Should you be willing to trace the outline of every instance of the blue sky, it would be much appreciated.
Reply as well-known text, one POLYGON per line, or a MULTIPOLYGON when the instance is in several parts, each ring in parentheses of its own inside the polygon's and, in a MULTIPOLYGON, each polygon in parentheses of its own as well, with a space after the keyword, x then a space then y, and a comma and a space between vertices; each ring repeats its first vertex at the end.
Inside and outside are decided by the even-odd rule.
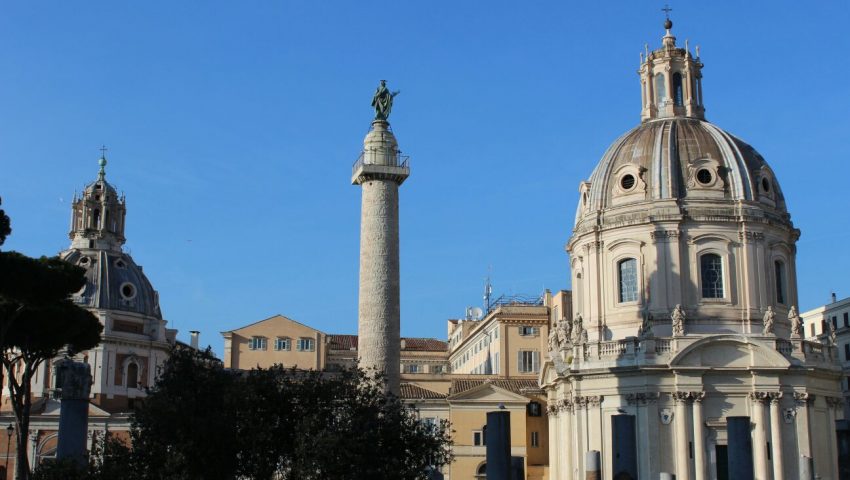
MULTIPOLYGON (((37 256, 66 249, 70 197, 96 176, 99 145, 109 147, 108 179, 128 196, 127 246, 159 291, 164 315, 184 340, 193 328, 220 354, 221 332, 279 313, 332 333, 356 333, 360 191, 350 184, 350 173, 373 115, 368 103, 379 78, 400 91, 391 120, 402 149, 412 157, 412 174, 401 191, 402 335, 445 337, 445 319, 462 315, 466 306, 480 305, 484 279, 490 268, 495 293, 531 294, 570 287, 564 245, 571 231, 579 181, 586 179, 609 143, 639 121, 640 92, 636 70, 644 43, 657 48, 662 34, 662 3, 630 0, 611 2, 480 2, 206 1, 5 2, 0 20, 0 191, 15 230, 4 247, 37 256)), ((706 118, 751 143, 774 167, 796 224, 802 231, 797 262, 802 310, 824 303, 833 289, 841 297, 850 295, 846 274, 850 269, 847 183, 850 176, 850 68, 847 61, 850 1, 671 2, 676 37, 702 47, 706 118)))

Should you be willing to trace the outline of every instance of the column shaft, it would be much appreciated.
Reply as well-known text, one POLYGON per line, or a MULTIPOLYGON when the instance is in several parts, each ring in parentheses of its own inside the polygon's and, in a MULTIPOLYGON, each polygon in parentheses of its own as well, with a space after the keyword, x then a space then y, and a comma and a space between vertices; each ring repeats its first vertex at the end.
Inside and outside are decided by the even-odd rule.
POLYGON ((773 466, 773 474, 774 480, 784 480, 784 471, 782 447, 781 415, 780 402, 779 397, 771 398, 770 411, 771 437, 771 447, 773 466))
POLYGON ((702 398, 696 398, 693 404, 694 448, 694 465, 695 471, 694 480, 706 480, 706 470, 705 453, 704 438, 705 434, 703 413, 702 402, 702 398))
POLYGON ((755 424, 754 431, 753 451, 755 467, 755 480, 769 480, 769 471, 766 453, 766 438, 765 419, 764 404, 762 398, 755 398, 753 405, 753 420, 755 424))
POLYGON ((361 368, 374 368, 385 374, 388 389, 397 395, 399 388, 400 366, 400 312, 398 216, 398 183, 390 180, 371 180, 362 184, 362 196, 359 297, 358 352, 361 368))
POLYGON ((689 445, 688 428, 687 401, 684 399, 676 399, 676 416, 674 420, 676 427, 676 480, 689 480, 690 476, 689 459, 689 445))

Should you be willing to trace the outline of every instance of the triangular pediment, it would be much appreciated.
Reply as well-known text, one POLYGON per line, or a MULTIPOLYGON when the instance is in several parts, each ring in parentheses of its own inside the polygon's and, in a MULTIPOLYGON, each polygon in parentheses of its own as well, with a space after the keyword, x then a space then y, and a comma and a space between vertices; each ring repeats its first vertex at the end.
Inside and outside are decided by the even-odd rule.
POLYGON ((447 400, 451 403, 490 403, 497 404, 502 403, 506 404, 510 403, 515 404, 525 404, 529 402, 529 398, 512 392, 487 382, 485 382, 476 387, 457 394, 450 395, 447 400))

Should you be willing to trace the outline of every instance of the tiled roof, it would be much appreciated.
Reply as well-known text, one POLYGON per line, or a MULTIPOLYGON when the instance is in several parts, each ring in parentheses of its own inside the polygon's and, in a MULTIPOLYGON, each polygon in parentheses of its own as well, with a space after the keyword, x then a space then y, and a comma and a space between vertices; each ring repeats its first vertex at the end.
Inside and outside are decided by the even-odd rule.
MULTIPOLYGON (((448 346, 447 342, 431 338, 413 338, 401 337, 405 344, 404 351, 435 351, 444 352, 448 350, 448 346)), ((358 339, 357 335, 339 335, 333 334, 329 336, 329 348, 333 350, 349 350, 358 348, 358 339)))
POLYGON ((484 379, 480 380, 466 379, 457 379, 452 381, 451 389, 450 391, 453 396, 478 387, 485 383, 489 383, 493 385, 517 394, 523 394, 523 390, 535 390, 540 388, 536 379, 484 379))
POLYGON ((441 399, 446 398, 446 395, 441 393, 426 389, 414 384, 406 383, 402 383, 400 386, 400 395, 402 399, 441 399))
POLYGON ((402 339, 405 343, 403 350, 412 351, 448 351, 448 344, 447 342, 431 338, 412 338, 402 337, 402 339))
POLYGON ((329 338, 329 348, 335 350, 351 350, 352 348, 356 350, 358 345, 358 339, 357 335, 339 335, 333 334, 328 336, 329 338))

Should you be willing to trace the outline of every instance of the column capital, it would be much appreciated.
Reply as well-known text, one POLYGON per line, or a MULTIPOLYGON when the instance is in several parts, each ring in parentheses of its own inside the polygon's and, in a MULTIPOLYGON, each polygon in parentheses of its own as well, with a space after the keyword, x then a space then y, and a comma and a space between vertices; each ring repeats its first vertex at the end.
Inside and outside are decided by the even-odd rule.
POLYGON ((842 407, 843 402, 841 397, 839 397, 825 396, 826 404, 827 402, 828 407, 833 409, 842 407))
POLYGON ((748 393, 748 398, 756 403, 762 403, 768 400, 770 392, 762 391, 754 391, 748 393))
POLYGON ((688 403, 691 399, 691 392, 683 391, 676 391, 671 394, 673 399, 677 404, 682 403, 688 403))
POLYGON ((771 405, 776 405, 778 406, 783 395, 783 392, 769 392, 768 395, 769 400, 771 405))
POLYGON ((554 417, 558 415, 559 410, 559 406, 556 404, 550 404, 548 405, 547 406, 547 415, 551 417, 554 417))
POLYGON ((660 394, 656 392, 647 393, 639 392, 639 393, 626 394, 626 399, 628 404, 633 406, 640 405, 645 405, 657 402, 660 396, 660 394))
POLYGON ((807 392, 794 392, 793 396, 795 401, 798 406, 805 406, 814 403, 816 396, 807 392))
POLYGON ((559 402, 558 407, 559 411, 568 412, 572 412, 573 410, 574 405, 572 401, 570 399, 564 398, 559 402))

